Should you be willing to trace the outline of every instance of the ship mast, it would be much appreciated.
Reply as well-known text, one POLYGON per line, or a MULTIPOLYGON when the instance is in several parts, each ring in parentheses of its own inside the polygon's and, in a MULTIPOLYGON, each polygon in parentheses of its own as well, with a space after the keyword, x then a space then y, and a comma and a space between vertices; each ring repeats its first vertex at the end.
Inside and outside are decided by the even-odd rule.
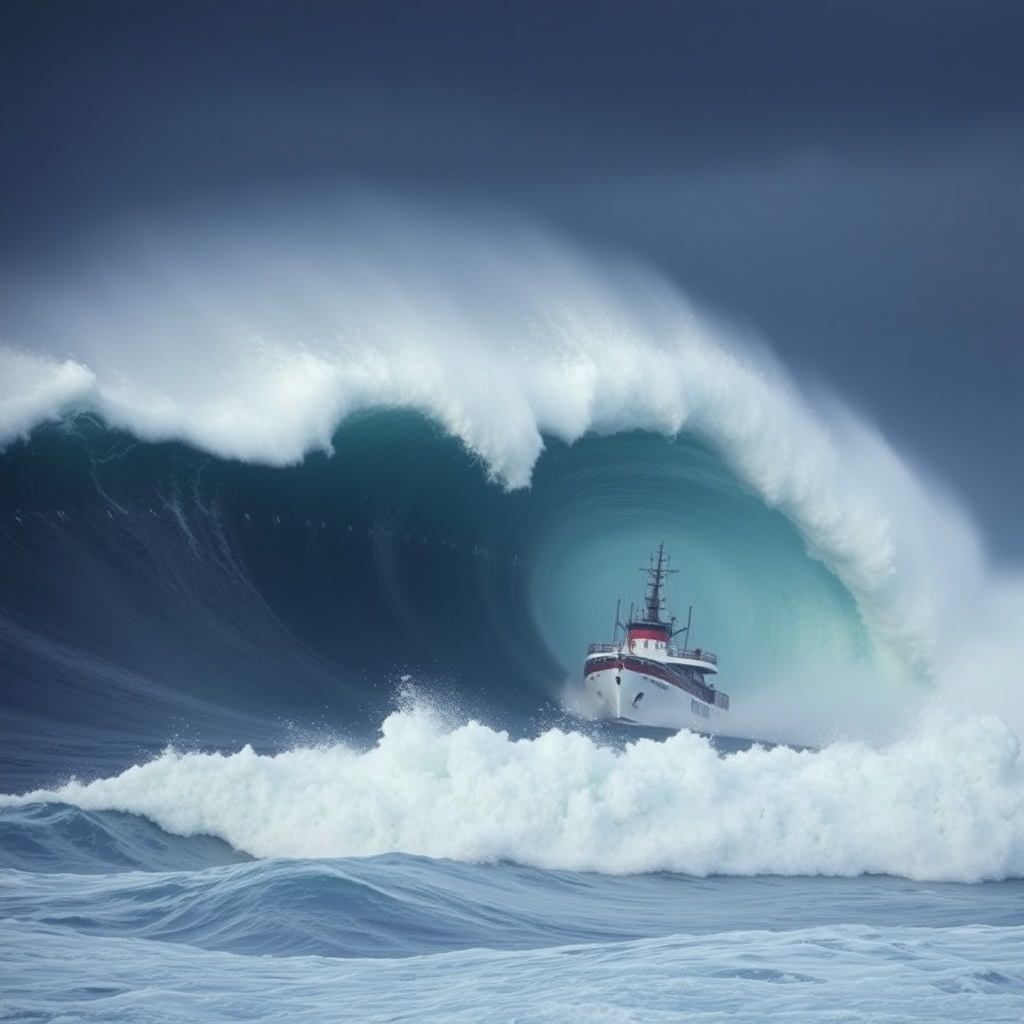
POLYGON ((661 592, 664 582, 668 575, 678 571, 663 567, 666 562, 663 551, 663 542, 661 542, 658 549, 656 562, 652 555, 651 564, 646 570, 648 574, 647 613, 647 622, 661 623, 660 613, 665 601, 661 592))

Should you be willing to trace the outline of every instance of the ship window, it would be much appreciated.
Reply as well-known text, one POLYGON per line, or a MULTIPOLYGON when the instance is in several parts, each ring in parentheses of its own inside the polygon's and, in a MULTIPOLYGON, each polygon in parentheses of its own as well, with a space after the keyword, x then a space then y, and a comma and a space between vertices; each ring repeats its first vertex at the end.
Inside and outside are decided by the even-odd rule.
POLYGON ((649 646, 649 641, 645 639, 644 644, 645 649, 647 649, 649 646))

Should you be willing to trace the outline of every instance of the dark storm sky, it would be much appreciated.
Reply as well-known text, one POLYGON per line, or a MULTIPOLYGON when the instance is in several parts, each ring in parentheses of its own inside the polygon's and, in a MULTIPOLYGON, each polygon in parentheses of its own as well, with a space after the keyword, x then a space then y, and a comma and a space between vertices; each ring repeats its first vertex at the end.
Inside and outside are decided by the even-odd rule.
POLYGON ((112 217, 224 202, 246 189, 299 191, 342 181, 368 184, 428 203, 466 200, 532 219, 585 246, 594 243, 638 256, 671 277, 698 303, 762 334, 800 380, 825 385, 868 414, 903 454, 954 489, 982 526, 994 556, 1024 559, 1024 0, 857 0, 657 2, 362 2, 52 2, 0 0, 0 271, 25 261, 42 267, 65 244, 112 217))

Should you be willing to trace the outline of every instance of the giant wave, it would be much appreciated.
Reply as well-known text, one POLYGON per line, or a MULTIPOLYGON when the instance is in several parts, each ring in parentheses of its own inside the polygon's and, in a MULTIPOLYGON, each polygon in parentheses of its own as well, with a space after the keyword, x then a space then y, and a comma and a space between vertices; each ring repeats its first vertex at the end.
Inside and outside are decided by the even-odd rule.
MULTIPOLYGON (((971 524, 949 496, 903 461, 870 425, 825 394, 803 390, 757 341, 697 310, 655 274, 611 256, 583 256, 547 235, 504 224, 427 216, 364 197, 306 218, 266 211, 240 225, 118 230, 57 272, 32 274, 6 295, 0 366, 3 569, 0 585, 7 786, 152 816, 172 830, 212 832, 253 853, 298 855, 403 851, 614 870, 893 872, 919 877, 989 878, 1019 871, 1020 836, 998 830, 1021 764, 1011 737, 983 715, 994 713, 1019 732, 1020 581, 993 573, 971 524), (557 849, 559 832, 521 848, 503 830, 416 837, 416 815, 345 850, 328 837, 316 848, 283 848, 258 824, 238 831, 228 815, 195 806, 187 820, 129 790, 137 778, 151 797, 188 769, 262 778, 302 761, 313 780, 326 770, 355 772, 401 746, 424 786, 434 785, 460 736, 509 761, 508 786, 544 787, 546 755, 589 763, 581 797, 556 789, 549 805, 511 798, 512 818, 564 814, 574 802, 604 854, 557 849), (629 597, 651 544, 663 539, 683 573, 673 600, 695 605, 695 636, 721 652, 737 736, 827 747, 817 755, 755 749, 714 764, 703 741, 683 738, 612 754, 562 718, 586 643, 610 629, 615 597, 629 597), (993 786, 990 859, 851 848, 818 807, 818 844, 787 854, 780 824, 805 799, 843 804, 850 792, 810 787, 804 775, 840 776, 839 761, 867 788, 889 777, 895 822, 945 758, 971 780, 942 794, 913 831, 958 842, 953 812, 993 786), (753 861, 723 831, 683 858, 640 809, 687 763, 706 766, 708 793, 741 787, 735 815, 760 807, 768 837, 753 861), (920 708, 936 698, 964 723, 939 755, 889 771, 920 708), (425 733, 393 705, 408 682, 481 725, 425 733), (48 785, 72 771, 94 776, 96 789, 48 785), (592 772, 625 779, 603 805, 592 772), (792 803, 773 804, 767 781, 779 770, 792 803), (883 744, 851 756, 846 738, 883 744), (608 825, 617 798, 630 829, 608 825)), ((375 821, 388 806, 368 775, 358 786, 375 821)))

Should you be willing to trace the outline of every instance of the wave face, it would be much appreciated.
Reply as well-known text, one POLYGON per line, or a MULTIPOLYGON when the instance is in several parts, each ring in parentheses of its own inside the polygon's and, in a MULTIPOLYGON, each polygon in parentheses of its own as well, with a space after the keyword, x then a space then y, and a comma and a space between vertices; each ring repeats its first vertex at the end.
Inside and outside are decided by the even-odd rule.
POLYGON ((994 878, 1020 873, 1021 836, 999 826, 1001 812, 1020 816, 1019 692, 1021 584, 989 570, 974 531, 952 500, 913 472, 869 426, 832 399, 806 396, 761 346, 706 318, 644 268, 578 254, 535 231, 432 219, 364 197, 305 218, 264 209, 240 226, 114 231, 100 246, 3 296, 9 321, 0 350, 0 666, 5 788, 98 810, 143 814, 175 833, 208 832, 255 856, 364 855, 392 850, 603 871, 897 873, 919 878, 994 878), (704 739, 630 746, 573 717, 573 688, 587 643, 611 634, 616 599, 639 601, 648 552, 662 540, 673 557, 672 610, 694 609, 694 641, 719 652, 736 737, 825 747, 818 754, 751 750, 717 760, 704 739), (358 804, 381 828, 348 846, 332 833, 298 846, 197 803, 180 815, 179 776, 192 772, 191 787, 236 807, 266 773, 282 772, 311 793, 294 811, 306 821, 337 796, 316 781, 337 771, 360 780, 358 804), (521 820, 546 821, 575 808, 602 854, 584 854, 556 830, 535 841, 488 829, 430 831, 405 804, 388 827, 389 795, 373 783, 378 760, 411 772, 407 793, 455 803, 478 772, 504 780, 508 791, 471 797, 521 820), (859 779, 866 793, 881 775, 897 778, 887 821, 909 814, 917 837, 946 833, 954 807, 974 807, 992 841, 978 856, 848 840, 859 806, 835 779, 859 779), (764 831, 753 860, 738 854, 725 827, 685 853, 665 853, 673 829, 643 802, 689 765, 698 795, 741 816, 760 806, 764 831), (907 725, 932 700, 946 703, 958 728, 936 727, 914 748, 907 725), (807 801, 817 843, 793 853, 777 828, 807 801), (916 795, 947 761, 967 775, 918 816, 916 795), (577 783, 549 787, 553 764, 577 764, 577 783), (94 788, 53 784, 71 773, 95 778, 94 788), (838 825, 826 808, 853 807, 838 825), (843 746, 844 736, 890 746, 843 746))

